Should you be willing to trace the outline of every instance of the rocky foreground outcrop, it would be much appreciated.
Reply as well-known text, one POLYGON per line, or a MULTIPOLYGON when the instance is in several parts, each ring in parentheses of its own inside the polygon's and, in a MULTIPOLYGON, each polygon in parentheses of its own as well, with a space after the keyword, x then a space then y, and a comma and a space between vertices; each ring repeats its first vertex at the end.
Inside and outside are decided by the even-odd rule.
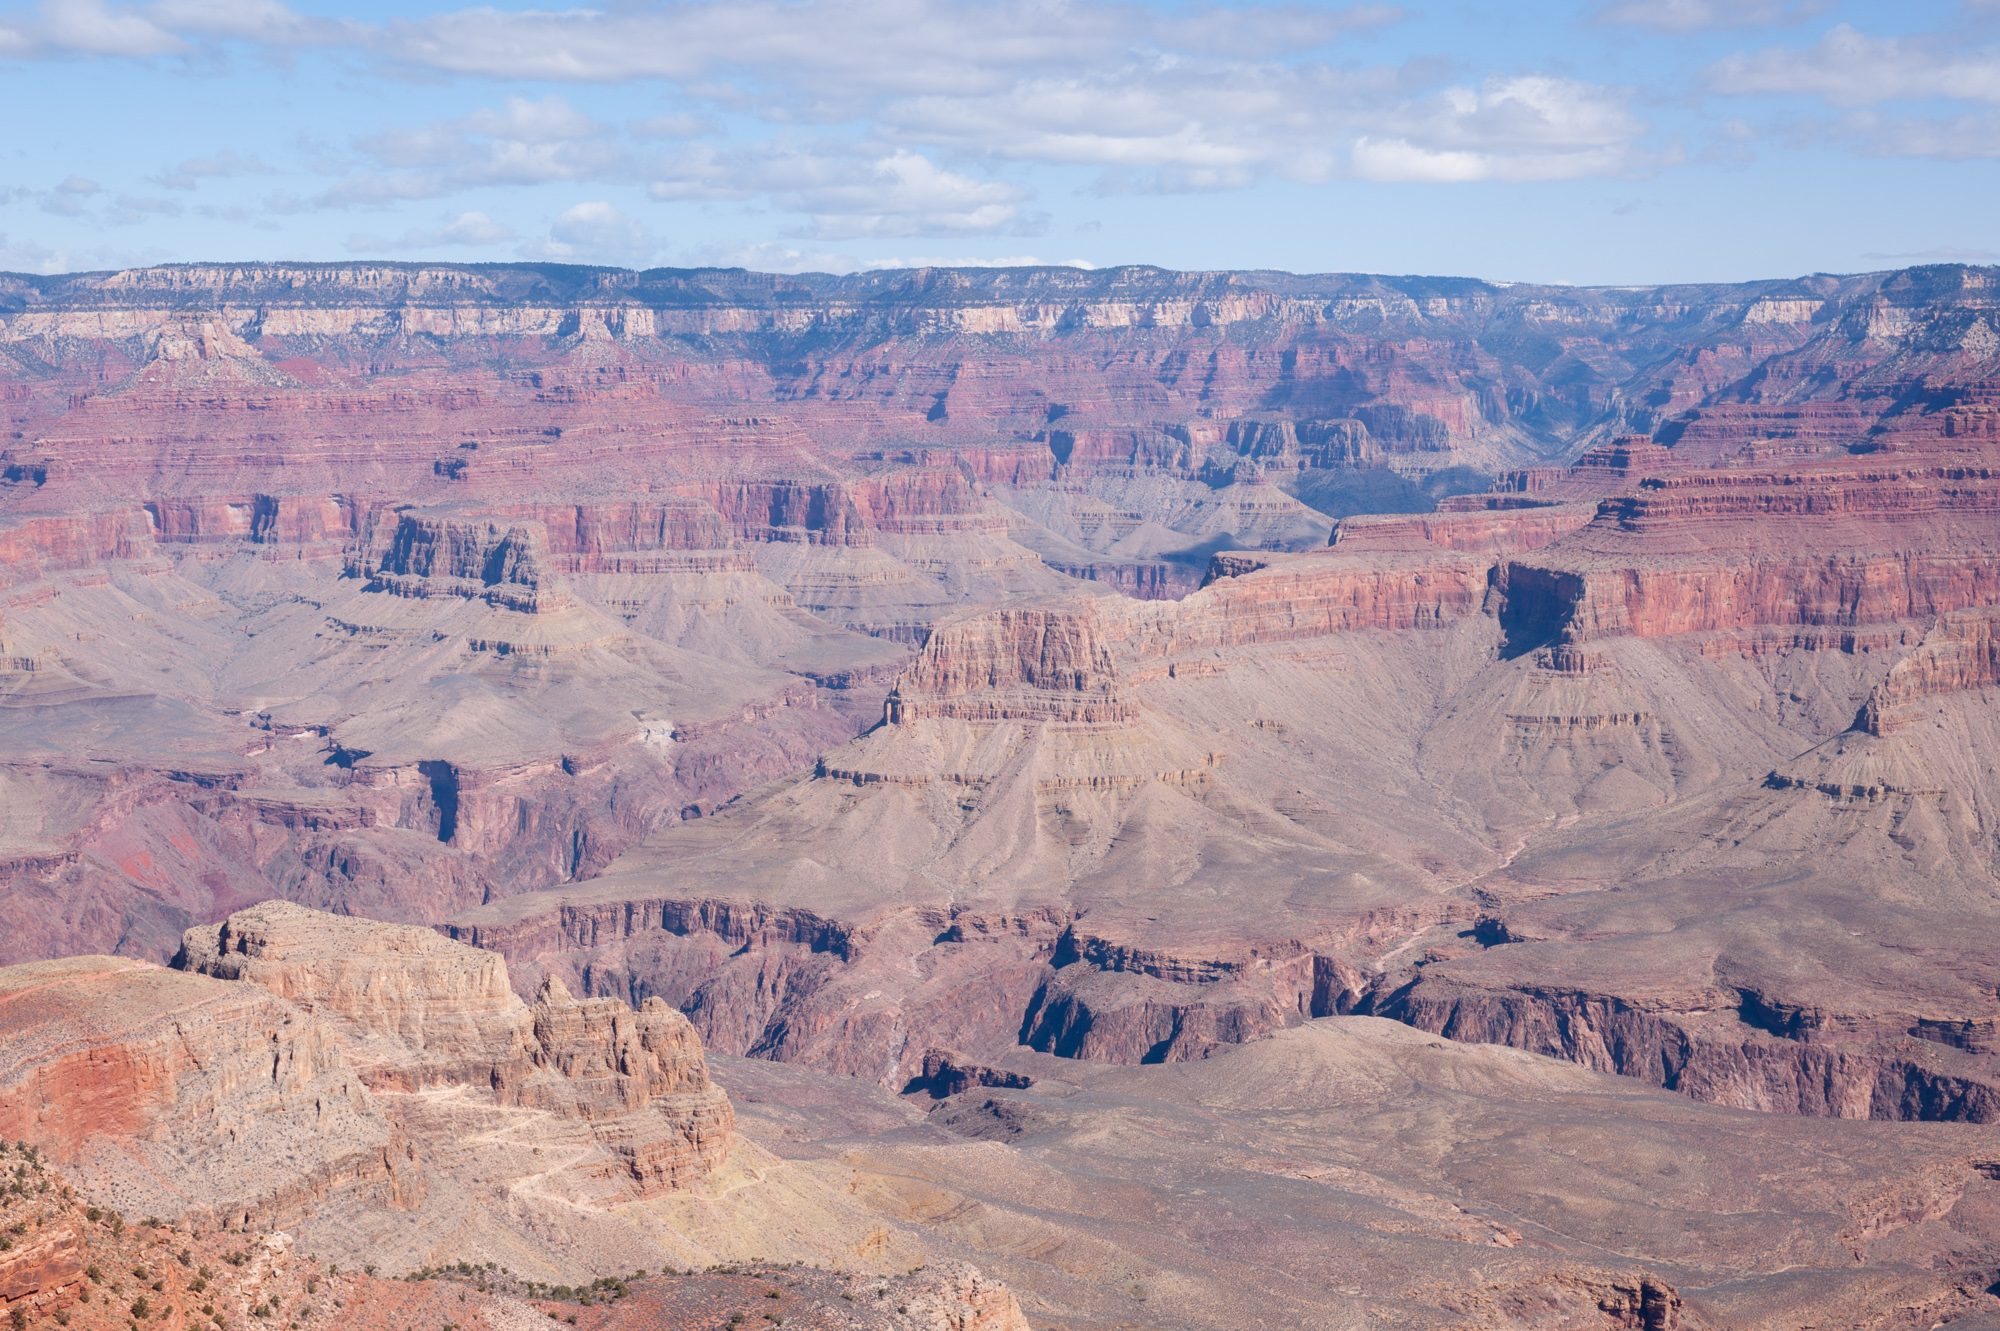
POLYGON ((685 1018, 655 1000, 637 1011, 613 999, 575 1000, 552 982, 531 1006, 512 993, 500 958, 459 946, 428 930, 333 917, 282 902, 268 902, 188 935, 175 970, 114 958, 79 958, 0 970, 0 1134, 33 1143, 101 1204, 213 1226, 308 1225, 325 1212, 449 1216, 502 1201, 520 1187, 554 1191, 588 1210, 670 1193, 706 1177, 730 1150, 732 1113, 726 1096, 708 1080, 700 1041, 685 1018), (488 1136, 535 1135, 536 1178, 481 1174, 471 1194, 455 1160, 458 1134, 474 1129, 488 1136))
POLYGON ((728 1150, 731 1113, 726 1096, 708 1080, 700 1039, 685 1017, 656 998, 635 1009, 616 999, 574 999, 558 980, 545 982, 531 1007, 513 994, 502 959, 452 943, 433 930, 336 917, 273 900, 189 933, 175 962, 177 969, 260 985, 336 1026, 349 1040, 362 1080, 376 1091, 410 1091, 453 1085, 489 1088, 498 1105, 542 1110, 588 1123, 594 1137, 623 1161, 640 1196, 685 1185, 708 1173, 728 1150))
POLYGON ((253 985, 229 985, 127 959, 79 957, 0 970, 0 1135, 34 1144, 101 1203, 142 1214, 181 1216, 203 1223, 292 1223, 336 1190, 385 1205, 408 1204, 423 1194, 407 1141, 357 1074, 349 1048, 325 1022, 253 985))
POLYGON ((0 1309, 16 1325, 57 1326, 73 1331, 127 1331, 133 1324, 173 1331, 268 1323, 296 1326, 335 1324, 357 1331, 407 1331, 416 1326, 447 1325, 471 1331, 560 1331, 564 1326, 619 1331, 660 1325, 738 1326, 748 1319, 849 1331, 1027 1331, 1027 1323, 1010 1292, 961 1262, 885 1277, 803 1270, 786 1265, 754 1264, 686 1274, 638 1272, 563 1285, 523 1279, 489 1262, 458 1262, 396 1278, 337 1265, 302 1253, 289 1234, 206 1230, 134 1217, 88 1202, 36 1147, 0 1141, 0 1164, 8 1179, 0 1201, 0 1309))

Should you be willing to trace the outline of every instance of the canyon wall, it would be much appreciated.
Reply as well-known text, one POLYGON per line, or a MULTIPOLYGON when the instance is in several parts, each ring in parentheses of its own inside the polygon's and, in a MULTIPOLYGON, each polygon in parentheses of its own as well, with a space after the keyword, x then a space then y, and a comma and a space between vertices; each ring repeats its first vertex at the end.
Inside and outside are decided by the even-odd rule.
MULTIPOLYGON (((509 1101, 613 1130, 607 1105, 701 1095, 673 1012, 595 1005, 666 1000, 717 1045, 903 1085, 936 1047, 993 1068, 1018 1047, 1110 1062, 1181 1061, 1357 1006, 1471 1039, 1504 1040, 1704 1093, 1699 1061, 1523 994, 1574 994, 1589 1014, 1644 997, 1564 964, 1526 988, 1472 975, 1474 958, 1537 937, 1580 959, 1637 924, 1572 919, 1544 900, 1598 892, 1622 913, 1641 870, 1695 917, 1707 882, 1778 883, 1814 820, 1903 800, 1865 840, 1844 835, 1824 894, 1786 907, 1871 938, 1864 885, 1906 881, 1927 909, 1975 910, 1942 862, 1987 862, 1993 826, 1976 747, 1932 735, 1942 717, 1982 735, 2000 574, 1994 273, 1960 266, 1732 285, 1596 290, 1347 275, 939 269, 847 277, 365 264, 186 266, 0 283, 0 738, 0 919, 10 960, 94 949, 165 960, 191 927, 190 964, 263 985, 341 1028, 351 1076, 372 1095, 486 1079, 509 1101), (459 956, 396 952, 409 993, 368 997, 373 953, 280 964, 261 915, 216 922, 266 896, 437 928, 504 953, 521 995, 459 956), (1715 823, 1754 806, 1795 840, 1753 855, 1715 823), (1677 844, 1632 850, 1670 812, 1677 844), (418 993, 449 992, 455 1016, 431 1018, 418 993)), ((1713 1090, 1796 1112, 1981 1117, 1984 1053, 1909 1053, 1894 1030, 1851 1030, 1837 1077, 1798 1036, 1754 1027, 1712 1035, 1713 1060, 1772 1059, 1765 1091, 1713 1090)), ((1902 963, 1869 953, 1913 1029, 1987 1018, 1951 980, 1974 962, 1902 963)), ((1704 944, 1775 1005, 1804 1001, 1743 939, 1704 944)), ((686 1149, 629 1146, 620 1169, 670 1183, 704 1159, 699 1130, 686 1149)))

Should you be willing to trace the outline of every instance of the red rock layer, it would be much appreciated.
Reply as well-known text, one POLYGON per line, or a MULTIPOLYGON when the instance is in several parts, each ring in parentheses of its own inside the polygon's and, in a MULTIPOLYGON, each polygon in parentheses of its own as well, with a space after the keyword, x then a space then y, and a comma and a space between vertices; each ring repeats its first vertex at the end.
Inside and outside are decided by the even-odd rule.
POLYGON ((0 1136, 31 1142, 78 1175, 101 1201, 138 1207, 138 1190, 157 1184, 181 1211, 207 1222, 289 1223, 335 1190, 396 1198, 412 1187, 396 1135, 371 1102, 346 1047, 331 1029, 261 989, 224 985, 133 961, 85 957, 0 970, 0 1022, 7 1062, 0 1069, 0 1136), (233 1151, 247 1157, 224 1189, 199 1176, 233 1151), (128 1179, 136 1159, 143 1184, 128 1179))
POLYGON ((1915 649, 1896 662, 1885 679, 1872 690, 1859 718, 1859 727, 1880 736, 1907 724, 1925 700, 1953 693, 2000 686, 2000 606, 1944 615, 1936 622, 1915 649))
POLYGON ((1134 710, 1118 693, 1110 650, 1100 637, 1091 606, 1001 609, 940 627, 899 680, 886 705, 885 717, 892 726, 935 716, 978 721, 1021 719, 1109 725, 1130 720, 1134 710))

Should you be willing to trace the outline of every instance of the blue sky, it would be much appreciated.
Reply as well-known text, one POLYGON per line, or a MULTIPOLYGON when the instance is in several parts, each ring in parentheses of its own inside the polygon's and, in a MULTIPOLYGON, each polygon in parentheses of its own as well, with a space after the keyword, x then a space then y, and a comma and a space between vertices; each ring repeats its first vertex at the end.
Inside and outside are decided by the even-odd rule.
POLYGON ((58 271, 180 260, 419 258, 846 270, 917 263, 1054 262, 1442 274, 1579 283, 1729 280, 1951 260, 2000 263, 2000 0, 1516 0, 1512 3, 1098 3, 1081 0, 599 0, 599 6, 336 5, 288 0, 0 1, 0 217, 0 269, 58 271))

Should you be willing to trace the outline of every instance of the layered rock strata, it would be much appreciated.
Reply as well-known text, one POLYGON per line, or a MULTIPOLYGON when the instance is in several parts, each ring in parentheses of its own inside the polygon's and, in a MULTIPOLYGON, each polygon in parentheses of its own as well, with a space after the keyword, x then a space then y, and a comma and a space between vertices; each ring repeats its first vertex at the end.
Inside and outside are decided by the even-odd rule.
POLYGON ((449 941, 433 930, 330 916, 273 900, 189 933, 175 962, 177 969, 256 984, 349 1031, 362 1079, 374 1090, 413 1091, 445 1084, 489 1088, 498 1105, 545 1110, 589 1123, 592 1135, 622 1160, 638 1196, 686 1185, 711 1171, 728 1150, 731 1114, 726 1096, 708 1081, 700 1040, 685 1017, 654 998, 636 1010, 616 999, 575 1000, 558 980, 545 983, 531 1006, 513 994, 502 959, 449 941))
MULTIPOLYGON (((551 983, 532 1007, 511 993, 500 958, 453 944, 431 931, 334 917, 271 901, 189 935, 174 970, 128 960, 88 957, 0 971, 0 1025, 10 1065, 0 1080, 0 1134, 34 1143, 101 1204, 213 1226, 323 1225, 325 1214, 452 1214, 481 1202, 454 1173, 455 1134, 474 1126, 488 1135, 540 1129, 555 1154, 540 1170, 572 1178, 573 1202, 597 1208, 686 1188, 713 1170, 730 1149, 732 1113, 726 1097, 708 1081, 700 1041, 684 1018, 656 1001, 637 1011, 612 999, 576 1001, 551 983)), ((495 1201, 532 1182, 502 1176, 480 1179, 495 1201)))

